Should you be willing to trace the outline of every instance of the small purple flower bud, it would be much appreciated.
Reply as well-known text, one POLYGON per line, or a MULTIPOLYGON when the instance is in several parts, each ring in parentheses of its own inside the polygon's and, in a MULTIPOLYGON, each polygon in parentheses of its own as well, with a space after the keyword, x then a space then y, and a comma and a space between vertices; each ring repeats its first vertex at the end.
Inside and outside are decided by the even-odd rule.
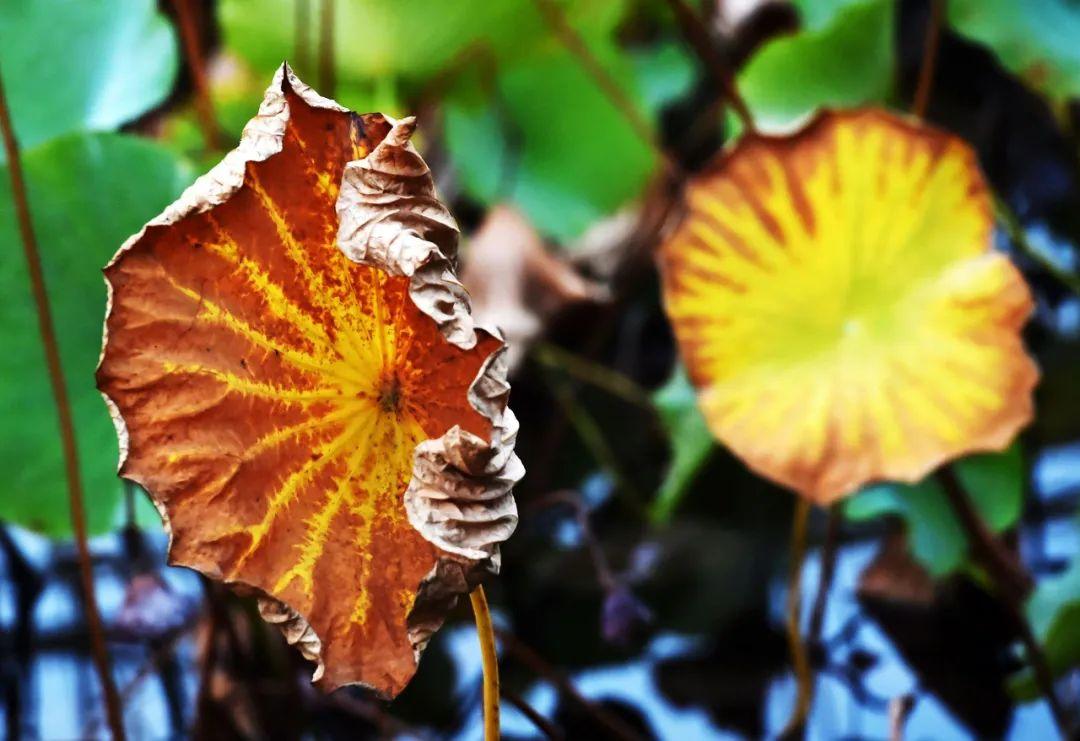
POLYGON ((652 612, 635 596, 630 588, 619 583, 606 594, 602 610, 601 627, 604 640, 612 644, 625 647, 634 641, 653 620, 652 612))

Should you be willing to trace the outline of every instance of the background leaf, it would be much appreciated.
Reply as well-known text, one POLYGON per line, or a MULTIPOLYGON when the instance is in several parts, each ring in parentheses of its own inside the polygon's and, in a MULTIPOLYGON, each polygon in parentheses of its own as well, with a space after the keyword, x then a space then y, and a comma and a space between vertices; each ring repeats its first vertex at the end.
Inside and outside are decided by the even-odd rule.
MULTIPOLYGON (((557 38, 531 2, 499 0, 481 6, 418 1, 356 0, 336 4, 338 101, 358 111, 385 109, 391 114, 404 94, 422 89, 442 94, 446 146, 468 195, 486 205, 504 201, 515 203, 544 235, 566 242, 640 193, 656 164, 656 157, 576 59, 557 38)), ((613 36, 629 5, 623 0, 590 0, 560 4, 568 21, 613 78, 643 112, 652 112, 688 88, 694 68, 680 45, 662 44, 646 51, 622 52, 613 36)), ((261 72, 268 74, 285 58, 296 57, 292 0, 223 0, 219 13, 227 46, 261 72)), ((306 71, 302 62, 295 65, 302 77, 306 71)), ((317 29, 317 12, 309 21, 317 29)))
MULTIPOLYGON (((355 104, 379 95, 375 87, 402 82, 418 84, 437 76, 446 76, 472 57, 490 61, 520 58, 558 43, 549 36, 546 25, 530 1, 494 0, 484 3, 433 3, 426 0, 343 0, 335 4, 335 49, 340 102, 362 113, 368 109, 355 104)), ((253 65, 260 76, 269 76, 284 58, 293 61, 301 78, 316 82, 313 57, 307 70, 296 57, 294 0, 221 0, 218 14, 227 47, 253 65)), ((623 15, 626 0, 587 0, 562 4, 574 28, 590 38, 607 35, 623 15)), ((309 49, 316 50, 319 19, 315 3, 311 3, 309 49)))
MULTIPOLYGON (((91 532, 102 532, 113 523, 121 485, 116 476, 117 448, 115 432, 93 380, 100 348, 105 289, 100 270, 124 240, 173 200, 194 176, 189 167, 172 152, 145 140, 114 134, 73 134, 25 151, 22 160, 75 421, 91 532)), ((6 300, 0 305, 0 408, 19 424, 0 427, 0 466, 6 473, 5 496, 0 497, 0 518, 58 537, 70 534, 67 496, 57 423, 25 263, 13 211, 7 168, 0 169, 0 244, 6 245, 0 257, 0 288, 6 300)))
POLYGON ((155 0, 5 0, 0 5, 0 68, 20 147, 28 148, 55 136, 77 130, 109 130, 134 119, 161 103, 171 90, 178 66, 177 44, 172 25, 156 10, 155 0))
MULTIPOLYGON (((915 485, 888 483, 872 485, 844 502, 845 516, 854 521, 866 521, 885 515, 896 515, 904 519, 912 553, 934 577, 941 577, 961 567, 966 563, 968 548, 966 535, 953 513, 940 484, 935 478, 930 477, 915 485)), ((1017 522, 1022 509, 1025 475, 1023 456, 1017 443, 1002 453, 970 456, 954 463, 956 474, 988 526, 995 532, 1006 530, 1017 522)))
MULTIPOLYGON (((587 226, 639 193, 655 164, 654 155, 569 53, 554 52, 548 58, 525 61, 500 69, 493 94, 470 95, 473 106, 457 97, 447 103, 447 145, 470 193, 483 201, 509 200, 519 207, 543 234, 564 241, 577 237, 587 226), (503 120, 488 106, 493 96, 503 103, 503 120), (503 144, 498 150, 479 141, 495 134, 503 144), (603 148, 586 144, 603 139, 603 148), (498 159, 483 156, 498 151, 498 159)), ((624 88, 632 90, 630 65, 623 58, 607 67, 624 88)))
POLYGON ((832 0, 832 2, 803 2, 799 4, 804 14, 804 29, 793 35, 772 41, 755 54, 738 76, 738 86, 753 114, 758 128, 767 131, 789 128, 803 117, 824 106, 845 107, 884 100, 891 90, 895 53, 893 46, 894 28, 894 5, 886 0, 832 0))
MULTIPOLYGON (((1041 581, 1026 605, 1026 611, 1037 639, 1041 643, 1051 671, 1055 678, 1080 663, 1080 556, 1073 558, 1067 569, 1058 575, 1041 581)), ((1040 693, 1031 670, 1026 670, 1012 682, 1010 690, 1017 699, 1028 701, 1039 699, 1040 693)))
POLYGON ((630 50, 628 54, 634 71, 635 86, 640 94, 646 109, 654 118, 660 113, 663 107, 676 100, 688 92, 694 80, 696 67, 685 46, 675 42, 662 42, 651 48, 638 50, 630 50))
POLYGON ((652 505, 650 514, 653 522, 667 522, 715 447, 714 440, 698 407, 696 393, 689 381, 684 366, 678 364, 669 380, 652 395, 668 438, 671 454, 667 470, 652 505))
MULTIPOLYGON (((557 46, 546 54, 501 66, 491 86, 485 85, 480 73, 463 80, 445 103, 446 143, 469 195, 487 204, 508 200, 519 207, 540 232, 564 243, 580 235, 586 228, 640 194, 658 162, 655 154, 570 53, 557 46)), ((690 86, 693 68, 680 47, 667 46, 634 55, 620 54, 613 45, 599 44, 592 49, 608 72, 644 114, 655 110, 690 86), (650 59, 659 59, 659 67, 652 67, 650 59)))
POLYGON ((1006 67, 1036 88, 1055 98, 1062 100, 1080 95, 1080 4, 1062 0, 953 0, 948 5, 949 22, 956 31, 991 48, 1006 67))
POLYGON ((826 27, 834 21, 837 15, 849 6, 865 4, 866 0, 791 0, 798 11, 803 27, 809 30, 814 30, 826 27))

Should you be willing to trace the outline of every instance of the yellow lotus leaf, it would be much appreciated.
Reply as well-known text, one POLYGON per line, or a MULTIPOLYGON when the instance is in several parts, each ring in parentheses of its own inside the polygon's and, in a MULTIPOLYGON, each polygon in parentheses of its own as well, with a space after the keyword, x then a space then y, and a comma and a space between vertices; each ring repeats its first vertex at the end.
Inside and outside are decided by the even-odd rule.
POLYGON ((314 93, 283 66, 237 148, 122 247, 104 271, 110 296, 98 382, 113 414, 121 443, 120 474, 148 489, 170 532, 170 560, 260 596, 261 612, 318 664, 314 678, 327 688, 359 682, 392 697, 413 675, 420 652, 452 603, 498 564, 498 543, 508 537, 518 519, 510 489, 523 472, 513 450, 517 423, 509 409, 503 342, 495 331, 474 327, 464 290, 452 273, 457 224, 436 198, 430 171, 408 141, 414 123, 352 113, 314 93))
POLYGON ((782 137, 748 135, 687 187, 685 217, 659 251, 665 304, 704 415, 713 434, 757 472, 821 504, 832 502, 875 480, 917 481, 943 462, 969 452, 1003 449, 1032 415, 1031 394, 1039 373, 1023 347, 1020 332, 1033 307, 1024 279, 1006 257, 992 249, 993 216, 990 197, 972 150, 961 140, 920 123, 878 110, 822 113, 797 133, 782 137))

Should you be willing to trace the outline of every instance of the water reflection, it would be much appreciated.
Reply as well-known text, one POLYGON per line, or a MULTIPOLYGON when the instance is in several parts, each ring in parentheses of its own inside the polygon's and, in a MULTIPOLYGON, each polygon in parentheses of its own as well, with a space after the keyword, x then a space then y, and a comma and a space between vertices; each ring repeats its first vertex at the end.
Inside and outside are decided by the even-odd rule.
MULTIPOLYGON (((845 545, 838 553, 835 580, 822 630, 827 650, 817 673, 815 701, 808 725, 808 739, 889 738, 889 700, 911 695, 914 702, 905 726, 907 739, 968 739, 975 735, 995 735, 1018 739, 1059 737, 1050 711, 1043 701, 1012 706, 1003 686, 1005 672, 1019 663, 1017 648, 1004 640, 996 656, 994 630, 980 636, 981 625, 971 625, 971 649, 988 665, 985 675, 950 651, 956 645, 939 645, 928 655, 917 654, 921 670, 934 677, 930 687, 856 593, 861 575, 878 554, 879 543, 871 540, 845 545), (939 697, 939 692, 972 711, 964 720, 939 697), (972 724, 982 732, 973 735, 972 724)), ((718 685, 754 682, 750 675, 733 676, 708 638, 661 633, 633 660, 571 673, 574 682, 590 700, 619 700, 639 710, 658 739, 720 739, 758 736, 775 737, 784 728, 795 697, 795 680, 784 664, 768 681, 758 710, 761 724, 751 731, 717 722, 734 709, 722 707, 731 689, 718 685), (687 694, 656 680, 668 663, 699 686, 700 692, 687 694), (693 673, 711 664, 711 676, 693 673)), ((1029 563, 1068 562, 1080 551, 1080 535, 1071 517, 1057 516, 1024 527, 1021 547, 1029 563)), ((1080 493, 1080 442, 1048 449, 1034 464, 1033 479, 1043 505, 1080 493)), ((480 678, 474 634, 468 626, 458 626, 446 640, 457 669, 459 691, 468 696, 480 678)), ((777 640, 783 627, 786 583, 780 573, 770 586, 769 629, 777 640)), ((526 692, 526 700, 545 717, 555 718, 558 702, 556 690, 539 681, 526 692)), ((820 551, 809 555, 803 572, 805 620, 809 615, 820 571, 820 551)), ((536 730, 524 715, 508 706, 504 720, 507 735, 535 738, 536 730)), ((966 611, 985 600, 991 612, 994 602, 973 587, 958 584, 951 596, 966 611)), ((459 738, 473 740, 482 737, 478 706, 469 716, 459 738)), ((776 646, 757 634, 748 649, 760 653, 776 652, 776 646)), ((957 613, 976 622, 990 613, 957 613)), ((955 626, 930 626, 948 637, 955 626)), ((725 661, 738 663, 730 651, 722 651, 725 661)), ((951 620, 931 612, 930 620, 951 620)), ((746 640, 747 635, 732 635, 733 641, 746 640)))
MULTIPOLYGON (((963 739, 979 736, 1051 739, 1057 736, 1048 706, 1041 702, 1012 706, 1000 680, 1020 662, 1017 650, 997 627, 994 601, 965 581, 933 585, 931 598, 897 606, 881 599, 859 579, 881 556, 881 540, 876 534, 844 545, 838 552, 835 580, 823 626, 823 648, 817 652, 816 697, 808 725, 808 739, 889 738, 889 701, 909 694, 915 700, 906 724, 906 738, 963 739)), ((719 739, 776 736, 785 726, 796 693, 782 636, 786 583, 779 567, 767 590, 767 612, 757 613, 751 604, 733 613, 713 635, 684 635, 661 628, 633 657, 568 672, 581 693, 633 719, 660 739, 719 739)), ((20 596, 7 558, 0 587, 0 620, 6 638, 4 683, 22 682, 22 731, 26 737, 52 739, 103 736, 95 681, 88 657, 77 648, 85 645, 71 549, 22 532, 11 533, 28 565, 46 576, 31 608, 35 635, 28 666, 20 668, 14 642, 20 596)), ((173 645, 180 683, 170 691, 144 645, 113 635, 114 671, 126 697, 127 719, 133 738, 163 738, 190 727, 198 681, 193 612, 173 645), (184 701, 178 714, 176 694, 184 701)), ((1030 505, 1020 544, 1026 561, 1040 577, 1058 570, 1080 551, 1080 537, 1072 514, 1080 487, 1080 442, 1048 448, 1034 463, 1032 477, 1038 498, 1030 505)), ((431 650, 448 655, 454 700, 463 713, 455 728, 420 729, 437 737, 474 741, 482 737, 479 697, 480 665, 473 625, 460 620, 438 636, 431 650)), ((120 536, 95 539, 98 596, 107 623, 114 626, 131 584, 120 536)), ((519 694, 543 716, 565 720, 556 688, 538 678, 519 694)), ((162 569, 170 591, 197 604, 202 594, 197 577, 181 569, 162 569)), ((535 738, 539 734, 527 718, 507 702, 502 727, 507 738, 535 738)), ((811 610, 820 570, 820 552, 812 551, 803 570, 805 619, 811 610)), ((568 552, 583 545, 564 527, 554 531, 568 552)), ((158 560, 165 546, 163 536, 149 539, 158 560)), ((713 538, 714 548, 732 548, 731 543, 713 538)), ((508 629, 512 615, 498 614, 497 619, 508 629)))

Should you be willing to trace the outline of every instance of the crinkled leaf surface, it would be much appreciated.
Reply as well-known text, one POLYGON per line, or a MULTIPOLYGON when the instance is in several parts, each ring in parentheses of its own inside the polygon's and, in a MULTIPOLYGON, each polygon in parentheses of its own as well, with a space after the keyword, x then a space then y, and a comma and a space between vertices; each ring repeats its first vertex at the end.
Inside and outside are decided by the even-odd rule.
POLYGON ((954 0, 947 4, 950 25, 958 32, 989 47, 1006 67, 1036 88, 1061 101, 1080 96, 1080 4, 1067 0, 954 0))
POLYGON ((265 160, 247 162, 240 187, 210 209, 192 211, 170 225, 153 225, 120 252, 105 272, 113 291, 99 385, 117 407, 130 445, 120 473, 143 485, 166 512, 171 534, 170 561, 264 593, 302 620, 303 638, 286 628, 321 664, 316 674, 328 688, 361 682, 392 696, 401 690, 415 671, 416 657, 407 624, 422 583, 444 555, 409 523, 403 502, 417 444, 458 426, 486 440, 492 424, 471 405, 468 393, 484 362, 502 343, 482 330, 471 350, 451 345, 409 296, 410 279, 350 261, 337 246, 338 218, 335 209, 345 164, 369 154, 391 128, 384 117, 310 105, 287 79, 271 89, 251 132, 269 130, 284 117, 280 151, 260 151, 265 160))
POLYGON ((824 113, 791 137, 748 136, 688 186, 685 220, 661 248, 664 298, 682 354, 711 430, 754 470, 818 502, 832 502, 875 480, 917 481, 942 462, 968 452, 1002 450, 1032 415, 1031 391, 1039 375, 1021 342, 1020 331, 1033 306, 1029 291, 1018 270, 991 246, 992 214, 988 195, 972 151, 959 139, 881 110, 824 113))
POLYGON ((650 513, 654 521, 666 523, 716 445, 698 406, 697 395, 688 378, 684 366, 678 365, 666 383, 653 394, 653 399, 668 437, 670 449, 670 458, 667 471, 654 500, 650 513))
MULTIPOLYGON (((878 484, 869 486, 844 503, 844 516, 855 521, 866 521, 885 515, 897 515, 903 519, 907 528, 912 553, 933 576, 942 576, 957 570, 967 563, 969 545, 962 526, 957 520, 939 483, 932 477, 915 484, 878 484)), ((1023 507, 1025 469, 1022 453, 1017 443, 1003 453, 976 455, 959 460, 954 465, 957 476, 988 526, 996 533, 1016 525, 1023 507)))
MULTIPOLYGON (((193 174, 186 162, 152 142, 115 134, 72 134, 23 151, 23 162, 31 206, 75 421, 91 533, 103 532, 114 523, 121 487, 116 478, 116 438, 92 376, 100 350, 100 310, 106 295, 99 269, 123 239, 174 198, 193 174)), ((0 518, 56 537, 70 536, 70 518, 58 427, 30 287, 11 200, 7 168, 0 165, 0 284, 5 299, 0 305, 0 337, 4 350, 0 355, 0 410, 18 423, 4 426, 0 446, 0 465, 6 473, 0 504, 0 518)))
POLYGON ((0 5, 0 68, 20 147, 31 147, 52 137, 75 130, 107 130, 131 121, 163 101, 172 87, 178 64, 176 37, 171 24, 158 12, 155 0, 4 0, 0 5))
POLYGON ((800 3, 804 28, 793 35, 772 40, 756 53, 738 75, 738 86, 753 114, 757 126, 764 131, 783 130, 823 106, 850 106, 884 101, 891 88, 894 65, 894 4, 888 0, 853 0, 833 3, 800 3))

